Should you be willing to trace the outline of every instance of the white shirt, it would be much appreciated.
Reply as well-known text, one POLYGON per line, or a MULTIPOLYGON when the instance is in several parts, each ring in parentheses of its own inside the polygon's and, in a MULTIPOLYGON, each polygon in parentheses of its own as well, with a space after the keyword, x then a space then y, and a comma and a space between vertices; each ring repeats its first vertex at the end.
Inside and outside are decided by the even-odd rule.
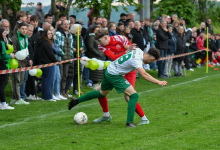
POLYGON ((120 57, 111 63, 107 68, 108 73, 112 75, 124 75, 135 70, 139 68, 143 68, 143 51, 141 49, 137 48, 135 49, 137 50, 132 50, 125 54, 120 57))

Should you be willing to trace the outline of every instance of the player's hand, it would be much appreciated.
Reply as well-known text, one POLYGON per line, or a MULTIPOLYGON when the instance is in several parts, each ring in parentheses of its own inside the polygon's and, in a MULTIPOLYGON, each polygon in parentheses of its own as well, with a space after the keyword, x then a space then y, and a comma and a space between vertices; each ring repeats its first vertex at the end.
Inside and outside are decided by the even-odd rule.
POLYGON ((75 48, 72 49, 74 50, 72 51, 77 52, 75 48))
POLYGON ((134 50, 135 50, 135 48, 137 44, 131 44, 127 50, 127 51, 134 50))
POLYGON ((14 53, 12 53, 10 54, 12 58, 16 58, 15 57, 14 53))
POLYGON ((165 81, 159 81, 159 83, 158 84, 162 86, 166 86, 167 84, 167 82, 165 81))

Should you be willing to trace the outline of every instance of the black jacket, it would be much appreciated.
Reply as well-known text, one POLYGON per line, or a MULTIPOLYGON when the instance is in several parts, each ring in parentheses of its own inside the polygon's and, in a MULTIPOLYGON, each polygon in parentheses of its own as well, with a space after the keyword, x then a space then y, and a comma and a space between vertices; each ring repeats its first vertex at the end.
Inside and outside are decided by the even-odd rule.
POLYGON ((190 43, 191 43, 192 37, 192 32, 193 31, 189 30, 185 32, 186 38, 187 36, 187 42, 190 43))
POLYGON ((201 32, 204 32, 206 35, 206 29, 204 28, 200 29, 197 29, 197 36, 199 36, 201 32))
POLYGON ((127 22, 127 20, 123 20, 121 19, 117 22, 123 22, 124 24, 124 26, 127 22))
MULTIPOLYGON (((209 38, 209 47, 208 48, 211 50, 215 52, 219 51, 218 50, 218 46, 217 48, 215 40, 213 40, 209 38)), ((204 42, 204 47, 206 47, 207 48, 207 38, 204 42)))
POLYGON ((39 27, 35 28, 31 37, 30 38, 31 42, 32 40, 32 46, 34 53, 37 49, 36 48, 37 40, 38 40, 40 36, 40 31, 39 33, 38 28, 39 27))
POLYGON ((161 26, 159 24, 159 27, 157 31, 156 32, 157 41, 156 46, 159 50, 160 49, 167 50, 168 48, 168 39, 172 38, 171 34, 170 34, 168 30, 167 32, 163 30, 161 26))
POLYGON ((138 32, 136 28, 133 28, 130 33, 133 35, 133 43, 137 44, 137 48, 138 47, 142 50, 144 50, 145 46, 144 48, 145 44, 144 46, 144 40, 143 42, 144 38, 144 30, 140 28, 140 29, 138 32))
POLYGON ((197 42, 195 37, 193 37, 193 42, 189 47, 189 49, 193 49, 191 50, 196 51, 198 50, 197 46, 197 42))
POLYGON ((177 44, 177 40, 174 34, 172 32, 172 36, 171 34, 172 38, 170 39, 168 39, 168 49, 167 54, 174 54, 176 52, 177 44))
MULTIPOLYGON (((184 33, 182 37, 180 34, 176 34, 175 37, 176 35, 177 43, 177 49, 175 53, 174 54, 176 55, 183 54, 186 46, 186 41, 187 39, 185 34, 184 33)), ((179 61, 179 62, 183 61, 184 57, 180 57, 172 59, 175 61, 179 61)))
POLYGON ((144 29, 143 33, 144 31, 144 37, 147 45, 148 42, 150 42, 149 33, 148 28, 149 27, 145 25, 143 31, 144 29))
POLYGON ((32 40, 31 42, 30 38, 28 38, 28 46, 29 56, 29 60, 32 60, 33 62, 34 55, 32 45, 31 46, 32 40))
POLYGON ((214 33, 213 30, 213 29, 212 25, 208 25, 206 22, 206 29, 208 26, 208 32, 212 34, 214 33))
POLYGON ((57 60, 54 55, 53 50, 53 48, 49 42, 42 38, 40 38, 37 43, 37 49, 38 49, 37 53, 38 59, 40 64, 45 64, 57 62, 57 60))
POLYGON ((104 54, 98 47, 98 40, 97 42, 94 38, 94 35, 89 35, 89 44, 87 50, 88 48, 86 55, 87 57, 92 58, 96 58, 100 60, 104 60, 104 54))

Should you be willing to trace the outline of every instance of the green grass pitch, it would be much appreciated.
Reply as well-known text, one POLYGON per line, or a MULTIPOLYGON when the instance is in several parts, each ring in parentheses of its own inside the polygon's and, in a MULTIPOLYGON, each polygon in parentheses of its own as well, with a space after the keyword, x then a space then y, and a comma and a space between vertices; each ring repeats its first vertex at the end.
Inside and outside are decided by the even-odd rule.
MULTIPOLYGON (((100 150, 143 150, 148 149, 152 150, 183 149, 220 149, 220 80, 220 70, 216 71, 212 68, 209 68, 209 73, 205 74, 205 66, 200 69, 198 68, 193 72, 187 71, 187 76, 175 78, 167 79, 168 85, 164 87, 145 81, 142 77, 136 80, 136 91, 140 94, 139 101, 146 115, 150 121, 149 125, 138 126, 137 128, 126 128, 127 104, 124 99, 122 94, 117 94, 115 90, 109 93, 108 97, 108 101, 110 113, 113 119, 110 123, 106 123, 96 124, 91 122, 102 115, 102 110, 97 100, 95 99, 78 105, 70 111, 67 110, 68 101, 47 102, 43 101, 33 101, 28 105, 15 105, 15 110, 5 110, 0 111, 0 149, 3 150, 100 150), (88 117, 88 122, 84 125, 78 125, 74 124, 73 118, 75 114, 80 111, 85 112, 88 117)), ((11 90, 8 83, 6 90, 7 100, 9 103, 11 96, 11 90)), ((92 89, 84 86, 82 90, 85 94, 92 89)), ((134 123, 138 124, 140 120, 139 116, 135 115, 134 123)), ((157 71, 149 71, 149 73, 155 77, 157 76, 157 71)))

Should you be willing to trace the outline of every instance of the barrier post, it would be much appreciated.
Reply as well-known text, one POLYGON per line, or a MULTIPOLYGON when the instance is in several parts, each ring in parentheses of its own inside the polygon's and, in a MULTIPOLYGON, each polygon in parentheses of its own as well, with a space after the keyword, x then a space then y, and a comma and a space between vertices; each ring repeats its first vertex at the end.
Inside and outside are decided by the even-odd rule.
POLYGON ((78 68, 78 95, 80 98, 80 67, 78 66, 80 66, 79 62, 80 64, 79 59, 79 27, 77 27, 77 56, 78 60, 77 58, 78 68))
POLYGON ((208 53, 208 48, 209 44, 208 46, 209 41, 208 37, 209 39, 208 32, 208 26, 207 28, 207 40, 206 38, 207 42, 207 53, 206 60, 207 58, 206 67, 206 73, 208 73, 208 58, 209 60, 208 53))

